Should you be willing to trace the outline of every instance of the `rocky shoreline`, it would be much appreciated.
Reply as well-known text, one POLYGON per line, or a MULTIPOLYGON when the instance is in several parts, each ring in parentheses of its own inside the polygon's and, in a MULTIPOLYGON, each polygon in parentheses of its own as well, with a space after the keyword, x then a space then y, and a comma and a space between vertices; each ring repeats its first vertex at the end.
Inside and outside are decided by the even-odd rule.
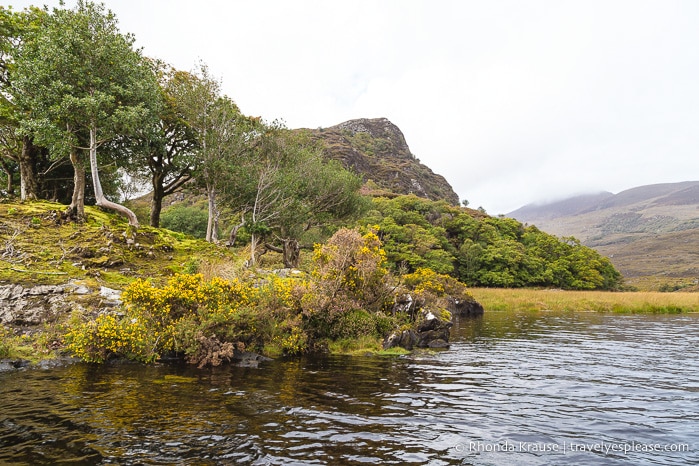
MULTIPOLYGON (((102 286, 97 290, 79 282, 71 280, 63 285, 47 285, 25 286, 18 284, 0 285, 0 324, 10 327, 25 335, 41 331, 39 326, 46 323, 56 323, 75 310, 96 315, 101 313, 116 312, 121 304, 121 291, 102 286)), ((478 316, 483 314, 483 307, 474 300, 459 300, 453 297, 448 300, 448 312, 437 313, 424 306, 409 293, 397 298, 393 309, 394 313, 402 312, 417 316, 417 324, 412 328, 393 332, 383 340, 383 349, 400 347, 410 351, 416 348, 448 348, 453 318, 478 316)), ((0 359, 0 372, 4 372, 31 367, 45 369, 64 366, 80 361, 76 358, 63 355, 34 362, 25 359, 0 359)), ((229 363, 247 367, 257 367, 260 363, 271 359, 255 353, 236 350, 229 363)), ((179 361, 177 357, 164 360, 179 361)))

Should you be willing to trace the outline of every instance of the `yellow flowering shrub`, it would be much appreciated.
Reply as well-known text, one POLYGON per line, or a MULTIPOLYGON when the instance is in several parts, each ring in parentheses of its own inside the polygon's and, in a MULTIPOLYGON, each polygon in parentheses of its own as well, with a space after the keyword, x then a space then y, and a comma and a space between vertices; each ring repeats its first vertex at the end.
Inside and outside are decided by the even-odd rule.
POLYGON ((107 314, 75 323, 65 338, 67 346, 74 354, 88 361, 100 362, 112 357, 123 357, 149 363, 167 354, 179 355, 200 366, 220 364, 242 350, 265 352, 272 354, 299 354, 333 339, 354 339, 383 337, 410 316, 393 314, 396 290, 407 290, 424 303, 430 303, 435 311, 446 310, 447 298, 467 293, 464 285, 451 278, 428 269, 420 269, 403 277, 404 285, 399 287, 386 267, 386 257, 375 229, 362 234, 357 230, 341 229, 325 244, 314 247, 312 274, 306 280, 269 276, 255 282, 237 279, 227 280, 217 277, 206 280, 202 274, 177 274, 163 286, 156 286, 148 280, 136 280, 122 293, 123 307, 118 314, 107 314))
POLYGON ((280 341, 281 348, 284 354, 295 355, 303 353, 307 348, 307 335, 298 327, 293 327, 290 332, 282 336, 277 337, 280 341))
POLYGON ((399 290, 399 293, 409 293, 416 299, 419 307, 427 307, 440 313, 441 320, 451 320, 451 314, 447 309, 451 301, 473 300, 473 298, 467 289, 466 285, 448 275, 438 273, 428 268, 419 268, 414 272, 403 276, 403 281, 406 289, 399 290))
POLYGON ((141 361, 151 361, 168 352, 180 353, 187 356, 201 353, 198 347, 204 343, 210 346, 217 341, 222 344, 229 343, 251 348, 261 347, 266 337, 264 328, 270 325, 264 317, 265 313, 260 310, 260 296, 267 296, 266 306, 273 302, 287 304, 291 302, 291 285, 275 279, 262 291, 251 284, 237 279, 226 280, 216 277, 206 282, 202 275, 177 274, 163 287, 157 287, 147 280, 137 280, 124 290, 122 296, 125 314, 121 316, 106 314, 76 326, 67 335, 68 348, 76 355, 88 361, 103 361, 111 356, 124 357, 141 361))
POLYGON ((438 273, 428 268, 418 268, 416 271, 410 274, 406 274, 403 278, 406 285, 413 289, 415 293, 420 294, 427 292, 440 296, 444 295, 445 289, 444 280, 452 277, 438 273))
POLYGON ((70 330, 66 336, 67 347, 76 356, 90 362, 103 362, 112 354, 143 362, 152 362, 158 357, 157 348, 158 334, 150 332, 142 320, 122 318, 109 314, 101 314, 93 321, 89 321, 70 330))
POLYGON ((392 306, 391 289, 391 276, 385 266, 386 256, 376 231, 372 229, 363 235, 356 230, 340 229, 323 245, 315 245, 313 257, 313 267, 310 283, 300 301, 300 306, 310 332, 317 338, 333 338, 340 335, 363 333, 376 333, 376 327, 371 320, 357 317, 365 315, 355 311, 364 311, 369 315, 381 312, 392 306), (359 328, 363 331, 345 331, 341 328, 351 323, 354 329, 359 328), (350 313, 356 318, 344 317, 350 313))

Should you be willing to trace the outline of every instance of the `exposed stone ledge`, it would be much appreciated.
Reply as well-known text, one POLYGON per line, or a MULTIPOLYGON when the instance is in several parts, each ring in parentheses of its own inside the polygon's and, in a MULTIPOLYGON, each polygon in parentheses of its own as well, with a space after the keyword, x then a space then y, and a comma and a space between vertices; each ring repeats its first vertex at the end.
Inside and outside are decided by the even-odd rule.
POLYGON ((60 315, 69 313, 74 307, 76 298, 83 296, 94 295, 98 296, 100 306, 111 307, 121 304, 121 292, 102 286, 98 292, 94 292, 84 285, 79 285, 71 282, 63 285, 40 285, 29 287, 24 287, 18 284, 0 285, 0 324, 15 326, 34 326, 53 320, 60 315))

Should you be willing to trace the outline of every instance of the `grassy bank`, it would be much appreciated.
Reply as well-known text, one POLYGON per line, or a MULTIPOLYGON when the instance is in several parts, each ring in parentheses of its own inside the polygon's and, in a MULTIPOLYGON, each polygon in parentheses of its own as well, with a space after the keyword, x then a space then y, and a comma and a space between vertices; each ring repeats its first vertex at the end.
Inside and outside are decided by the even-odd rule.
POLYGON ((620 313, 668 313, 699 312, 699 293, 679 292, 668 293, 654 292, 620 292, 517 289, 471 288, 471 292, 477 301, 483 305, 486 311, 524 310, 583 311, 611 312, 620 313))
POLYGON ((382 339, 393 330, 418 326, 419 307, 413 312, 391 313, 396 297, 410 293, 421 306, 446 310, 449 296, 460 301, 471 299, 464 285, 447 276, 426 269, 396 277, 386 266, 386 256, 376 232, 342 228, 305 258, 305 267, 291 274, 278 272, 283 266, 280 255, 268 254, 253 268, 244 267, 250 250, 225 248, 167 230, 143 226, 132 231, 121 217, 94 207, 86 207, 87 220, 79 223, 67 221, 62 214, 65 207, 51 202, 0 202, 0 285, 4 285, 3 310, 0 314, 0 358, 36 361, 68 354, 95 363, 119 357, 148 363, 175 354, 198 366, 217 365, 236 356, 236 352, 249 351, 272 357, 322 351, 350 354, 383 353, 382 339), (101 292, 122 291, 120 303, 108 303, 101 292))

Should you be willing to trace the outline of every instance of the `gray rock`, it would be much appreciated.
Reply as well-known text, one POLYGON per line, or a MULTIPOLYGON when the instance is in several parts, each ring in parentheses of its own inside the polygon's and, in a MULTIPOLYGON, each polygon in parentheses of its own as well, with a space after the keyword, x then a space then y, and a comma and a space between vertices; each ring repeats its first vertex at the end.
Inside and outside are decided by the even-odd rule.
POLYGON ((0 362, 0 372, 5 372, 23 368, 29 366, 30 361, 22 359, 13 360, 11 359, 2 359, 0 362))
POLYGON ((253 352, 242 351, 235 349, 232 359, 232 363, 237 366, 242 367, 258 367, 261 362, 271 361, 272 359, 253 352))
POLYGON ((105 300, 117 304, 121 304, 121 296, 122 292, 119 290, 112 289, 101 285, 99 295, 105 300))
POLYGON ((450 344, 446 341, 441 339, 438 339, 431 341, 428 346, 430 348, 449 348, 450 344))
POLYGON ((463 299, 449 298, 449 311, 455 316, 463 317, 472 316, 478 316, 484 314, 484 309, 482 305, 473 299, 463 299))
POLYGON ((396 297, 392 312, 394 315, 398 313, 404 313, 410 315, 414 314, 415 308, 415 301, 410 293, 406 293, 400 295, 396 297))
POLYGON ((408 350, 412 350, 416 345, 418 341, 418 338, 416 334, 413 330, 404 330, 400 332, 395 332, 391 334, 384 340, 383 345, 383 349, 388 349, 396 347, 401 347, 408 350))
POLYGON ((63 295, 65 286, 49 285, 43 285, 26 288, 20 285, 6 285, 0 287, 0 323, 14 325, 37 325, 63 312, 68 312, 70 308, 63 295))
POLYGON ((87 286, 81 285, 77 287, 73 290, 73 292, 74 294, 83 295, 89 294, 91 291, 87 286))

